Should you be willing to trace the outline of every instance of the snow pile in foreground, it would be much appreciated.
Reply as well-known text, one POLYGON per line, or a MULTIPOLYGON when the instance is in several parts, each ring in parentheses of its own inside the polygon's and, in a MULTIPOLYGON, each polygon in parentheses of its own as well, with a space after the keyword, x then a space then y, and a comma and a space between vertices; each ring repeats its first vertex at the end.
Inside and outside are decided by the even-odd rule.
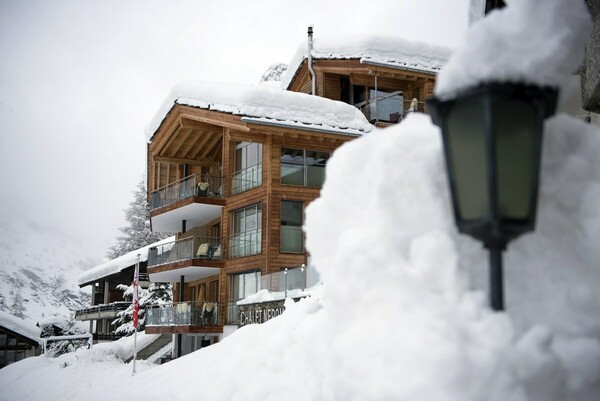
POLYGON ((371 131, 372 127, 361 112, 357 108, 342 102, 296 92, 284 91, 262 86, 201 82, 185 82, 176 85, 160 107, 146 131, 147 140, 150 140, 170 111, 174 104, 178 104, 260 119, 266 119, 290 123, 307 128, 315 128, 322 127, 353 135, 360 135, 371 131))
MULTIPOLYGON (((133 356, 133 337, 126 337, 111 343, 104 343, 96 345, 89 349, 80 349, 73 353, 65 354, 55 358, 48 358, 44 355, 25 359, 0 370, 0 400, 7 401, 32 401, 36 400, 51 401, 59 401, 93 399, 118 399, 113 386, 126 388, 131 378, 132 370, 131 364, 124 364, 123 361, 133 356)), ((138 349, 147 346, 159 336, 138 333, 138 349)), ((142 372, 156 366, 142 361, 137 363, 136 368, 137 372, 142 372)))
POLYGON ((596 200, 600 195, 600 130, 562 115, 547 122, 537 231, 511 244, 506 256, 507 277, 506 290, 508 313, 492 313, 478 284, 487 266, 487 256, 478 243, 457 234, 451 216, 439 131, 426 116, 415 113, 401 124, 348 143, 336 151, 328 165, 327 180, 320 198, 307 208, 307 245, 324 284, 311 297, 298 302, 286 301, 286 312, 264 324, 245 326, 220 343, 161 366, 144 371, 129 381, 129 371, 107 361, 78 370, 47 367, 42 357, 15 364, 0 371, 0 388, 11 388, 0 400, 103 400, 106 386, 132 400, 187 400, 200 395, 207 400, 403 400, 594 400, 600 389, 600 288, 599 252, 595 246, 600 234, 600 214, 596 200), (58 391, 54 382, 72 382, 70 396, 58 391), (96 380, 72 378, 68 375, 96 375, 96 380), (29 383, 35 382, 39 389, 33 392, 29 383))
POLYGON ((454 52, 450 60, 439 75, 436 85, 435 94, 443 98, 450 97, 456 92, 487 82, 512 82, 557 87, 563 82, 565 76, 575 73, 579 67, 583 58, 586 42, 591 31, 592 25, 586 2, 579 0, 545 0, 542 8, 539 1, 506 0, 507 8, 493 11, 485 18, 475 23, 468 32, 463 45, 454 52))

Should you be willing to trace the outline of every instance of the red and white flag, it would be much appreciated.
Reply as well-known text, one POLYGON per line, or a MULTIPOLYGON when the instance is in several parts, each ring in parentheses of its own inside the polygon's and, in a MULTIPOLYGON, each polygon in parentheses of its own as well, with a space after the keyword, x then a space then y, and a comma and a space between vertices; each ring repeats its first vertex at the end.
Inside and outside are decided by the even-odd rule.
POLYGON ((133 324, 135 329, 137 330, 138 326, 139 303, 138 294, 138 283, 139 267, 139 263, 136 263, 135 272, 134 271, 133 290, 133 324))

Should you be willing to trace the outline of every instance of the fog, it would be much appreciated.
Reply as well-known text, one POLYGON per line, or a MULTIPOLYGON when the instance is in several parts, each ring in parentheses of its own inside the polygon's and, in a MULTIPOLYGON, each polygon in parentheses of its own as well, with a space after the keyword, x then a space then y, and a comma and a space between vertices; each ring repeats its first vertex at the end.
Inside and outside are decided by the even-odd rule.
POLYGON ((144 130, 172 86, 178 82, 188 80, 222 81, 255 84, 271 63, 290 61, 298 45, 306 39, 306 25, 315 24, 315 37, 359 33, 386 34, 451 46, 458 44, 467 26, 467 0, 339 1, 218 1, 101 1, 0 1, 0 178, 0 226, 20 230, 26 236, 34 226, 36 235, 65 236, 83 258, 100 262, 118 234, 118 228, 125 224, 123 211, 132 199, 131 192, 146 171, 144 130))

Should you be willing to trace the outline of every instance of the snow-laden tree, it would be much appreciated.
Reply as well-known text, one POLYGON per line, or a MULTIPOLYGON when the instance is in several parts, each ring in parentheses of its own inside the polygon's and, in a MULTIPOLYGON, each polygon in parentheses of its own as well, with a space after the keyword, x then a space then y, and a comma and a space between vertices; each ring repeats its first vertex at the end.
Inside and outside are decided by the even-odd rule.
MULTIPOLYGON (((143 331, 145 327, 146 307, 150 305, 158 305, 172 302, 172 287, 170 283, 151 283, 147 290, 138 287, 139 310, 138 317, 138 331, 143 331)), ((135 331, 133 324, 133 302, 127 309, 118 313, 117 318, 111 323, 118 326, 114 332, 129 335, 135 331)), ((132 300, 133 294, 133 285, 128 286, 121 284, 116 287, 123 292, 124 299, 132 300)))
POLYGON ((269 66, 269 67, 262 76, 260 82, 273 81, 281 81, 283 75, 288 68, 288 65, 283 63, 276 63, 269 66))
POLYGON ((117 237, 117 244, 111 247, 106 255, 109 259, 113 259, 167 237, 169 234, 161 233, 154 233, 150 230, 149 207, 147 200, 147 193, 145 185, 145 180, 143 177, 138 184, 137 189, 133 191, 134 199, 124 211, 128 225, 119 229, 124 235, 117 237))
POLYGON ((4 311, 8 309, 5 303, 5 299, 3 295, 1 293, 0 295, 0 311, 4 311))
MULTIPOLYGON (((46 338, 56 336, 68 336, 80 334, 86 334, 85 330, 79 329, 76 325, 76 321, 71 317, 62 321, 50 320, 37 323, 41 330, 41 337, 46 338)), ((63 354, 76 351, 77 349, 88 346, 88 339, 55 339, 47 342, 46 355, 48 357, 57 357, 63 354)))
POLYGON ((19 318, 24 319, 25 317, 25 313, 26 309, 23 303, 24 302, 22 297, 20 291, 16 291, 13 296, 13 298, 10 309, 10 313, 15 316, 19 318))

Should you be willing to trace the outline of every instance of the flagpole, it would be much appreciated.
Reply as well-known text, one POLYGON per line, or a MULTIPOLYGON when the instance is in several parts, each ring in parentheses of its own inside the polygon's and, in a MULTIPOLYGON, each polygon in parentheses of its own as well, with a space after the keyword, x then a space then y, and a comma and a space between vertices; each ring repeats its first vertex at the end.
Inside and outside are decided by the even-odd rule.
POLYGON ((132 375, 135 375, 136 371, 137 345, 137 339, 138 317, 139 310, 138 289, 139 266, 140 262, 140 254, 137 254, 137 259, 134 272, 133 289, 133 314, 134 336, 134 345, 133 366, 133 370, 132 375))

